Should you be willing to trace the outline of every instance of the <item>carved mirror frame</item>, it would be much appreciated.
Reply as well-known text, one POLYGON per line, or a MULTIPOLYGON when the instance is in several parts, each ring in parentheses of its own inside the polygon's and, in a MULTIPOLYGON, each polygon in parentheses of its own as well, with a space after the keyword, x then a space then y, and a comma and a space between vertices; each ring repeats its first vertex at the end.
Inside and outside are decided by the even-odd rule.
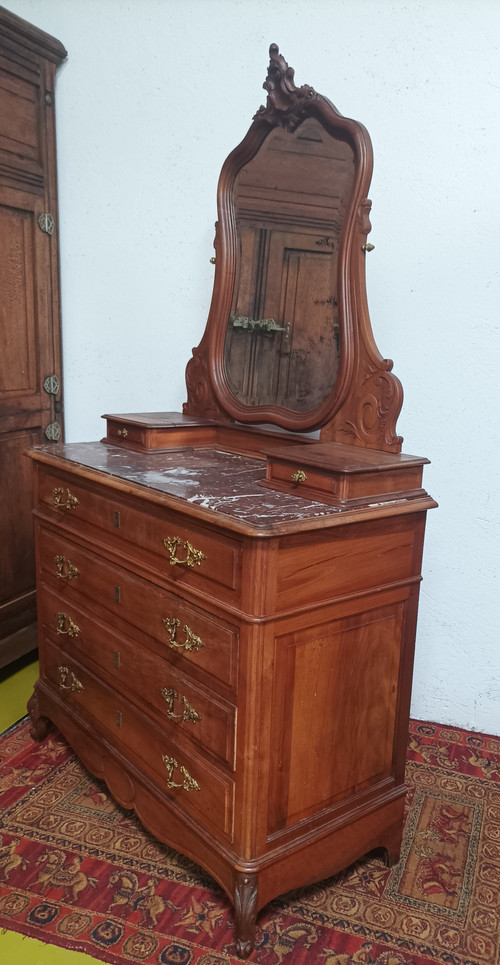
POLYGON ((213 295, 205 333, 186 368, 187 400, 183 408, 185 414, 220 421, 248 424, 272 424, 293 432, 305 432, 320 429, 320 439, 399 453, 402 441, 395 431, 403 396, 401 384, 391 371, 393 362, 380 356, 373 337, 366 298, 365 253, 373 248, 366 241, 371 228, 369 217, 371 203, 367 197, 373 164, 371 140, 363 125, 341 115, 331 102, 308 85, 295 87, 293 72, 274 43, 270 48, 270 62, 264 88, 268 93, 266 106, 259 109, 245 138, 229 155, 222 168, 217 193, 218 215, 214 245, 216 255, 213 295), (328 134, 348 142, 354 154, 354 177, 350 203, 346 211, 340 239, 337 266, 337 292, 341 348, 337 378, 327 398, 312 412, 296 412, 272 405, 254 406, 244 405, 231 392, 225 372, 224 346, 238 272, 238 241, 234 200, 235 181, 240 171, 256 154, 271 131, 280 126, 293 133, 306 118, 316 118, 328 134))

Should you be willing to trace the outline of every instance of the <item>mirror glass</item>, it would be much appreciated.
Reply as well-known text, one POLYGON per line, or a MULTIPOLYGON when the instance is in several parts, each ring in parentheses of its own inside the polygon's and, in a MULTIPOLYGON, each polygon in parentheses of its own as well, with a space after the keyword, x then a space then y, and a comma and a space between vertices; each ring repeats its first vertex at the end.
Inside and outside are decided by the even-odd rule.
POLYGON ((344 218, 351 199, 354 176, 354 151, 346 141, 331 136, 317 119, 308 117, 292 133, 281 127, 272 129, 253 158, 240 170, 235 180, 234 203, 238 250, 236 281, 224 345, 225 374, 230 391, 239 402, 249 406, 278 406, 299 413, 311 413, 326 400, 335 385, 342 346, 339 318, 337 265, 344 218))

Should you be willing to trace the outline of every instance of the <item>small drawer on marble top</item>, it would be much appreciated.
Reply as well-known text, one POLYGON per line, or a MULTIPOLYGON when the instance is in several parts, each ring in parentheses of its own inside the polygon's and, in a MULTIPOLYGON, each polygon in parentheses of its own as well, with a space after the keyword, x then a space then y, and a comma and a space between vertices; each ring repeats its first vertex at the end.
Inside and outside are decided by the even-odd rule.
POLYGON ((65 527, 87 538, 103 541, 120 554, 160 574, 163 580, 206 594, 211 598, 235 605, 240 601, 241 588, 242 548, 238 540, 197 524, 185 516, 136 496, 125 495, 109 486, 82 481, 70 474, 61 474, 39 467, 37 505, 44 516, 48 513, 65 527))
POLYGON ((398 453, 394 454, 358 448, 339 444, 318 442, 308 446, 267 451, 266 478, 260 482, 265 487, 299 495, 348 509, 359 507, 375 502, 391 501, 397 498, 412 498, 426 494, 421 488, 423 458, 398 453))
POLYGON ((339 499, 340 483, 337 478, 320 470, 311 470, 308 466, 307 473, 294 462, 281 462, 277 460, 273 462, 268 462, 266 480, 261 482, 269 488, 278 488, 288 492, 319 500, 326 495, 339 499))
POLYGON ((235 708, 231 703, 181 673, 167 660, 144 648, 138 649, 137 644, 112 630, 85 610, 73 604, 64 610, 60 600, 48 588, 42 588, 39 604, 39 619, 45 635, 56 644, 63 646, 68 654, 84 666, 99 668, 109 684, 121 692, 130 694, 132 702, 149 708, 172 735, 177 732, 209 751, 230 767, 234 769, 235 739, 235 708))
POLYGON ((92 671, 66 650, 46 641, 43 648, 42 678, 54 691, 71 712, 81 716, 107 736, 135 766, 138 771, 142 771, 174 801, 176 806, 189 813, 204 826, 213 826, 231 841, 232 835, 234 796, 234 782, 230 777, 187 745, 175 742, 165 730, 128 701, 126 697, 97 678, 92 671))
POLYGON ((107 421, 107 430, 106 441, 111 444, 121 446, 125 448, 131 448, 135 450, 143 450, 147 448, 146 441, 146 431, 143 427, 119 420, 113 420, 111 419, 107 421))
POLYGON ((185 416, 178 413, 161 413, 157 414, 145 413, 140 414, 106 415, 102 417, 106 420, 106 433, 105 442, 136 451, 146 451, 187 447, 213 445, 216 440, 217 426, 208 420, 185 416))

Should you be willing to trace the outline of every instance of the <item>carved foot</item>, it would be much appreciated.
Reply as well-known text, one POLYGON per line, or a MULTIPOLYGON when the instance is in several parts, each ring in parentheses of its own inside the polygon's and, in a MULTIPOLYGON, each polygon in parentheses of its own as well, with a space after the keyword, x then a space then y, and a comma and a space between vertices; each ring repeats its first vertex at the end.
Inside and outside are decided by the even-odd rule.
POLYGON ((387 848, 382 848, 382 856, 384 863, 387 868, 391 868, 398 863, 400 857, 400 853, 399 849, 396 851, 392 851, 387 848))
POLYGON ((235 944, 238 957, 247 958, 254 949, 257 911, 257 874, 248 874, 236 871, 235 876, 234 905, 235 919, 235 944))
POLYGON ((39 741, 44 740, 47 735, 50 725, 50 720, 41 714, 39 704, 38 694, 36 688, 28 702, 27 707, 31 723, 31 735, 34 740, 39 741))

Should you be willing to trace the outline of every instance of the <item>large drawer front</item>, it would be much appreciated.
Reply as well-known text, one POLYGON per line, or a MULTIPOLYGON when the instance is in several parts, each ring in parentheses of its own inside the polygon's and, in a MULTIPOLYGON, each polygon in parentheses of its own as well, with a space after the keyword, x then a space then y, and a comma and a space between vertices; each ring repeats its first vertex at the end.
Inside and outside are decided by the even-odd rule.
POLYGON ((234 799, 234 781, 191 751, 177 744, 147 717, 131 706, 124 696, 108 687, 66 652, 45 640, 43 655, 42 678, 47 681, 73 712, 108 734, 110 739, 139 770, 149 775, 155 784, 164 790, 166 798, 171 798, 179 808, 190 814, 203 825, 211 826, 231 840, 232 834, 234 799))
POLYGON ((39 594, 39 623, 53 643, 64 647, 68 655, 84 666, 92 666, 103 674, 110 686, 128 694, 132 702, 153 711, 158 720, 174 738, 179 733, 207 750, 234 769, 235 751, 235 707, 217 695, 207 691, 182 674, 167 660, 143 648, 139 651, 134 642, 117 633, 74 603, 64 609, 65 605, 55 593, 42 585, 39 594))
POLYGON ((79 481, 69 474, 59 474, 39 468, 37 503, 39 510, 79 532, 104 540, 119 553, 125 553, 144 566, 154 567, 164 579, 202 591, 222 601, 234 603, 239 600, 241 585, 241 546, 238 541, 191 523, 188 518, 150 503, 145 511, 134 506, 133 499, 111 491, 106 487, 99 488, 79 481))
POLYGON ((284 541, 280 548, 279 563, 276 569, 276 594, 277 608, 281 610, 289 607, 328 599, 406 580, 419 575, 420 555, 416 551, 416 532, 410 516, 394 521, 390 527, 377 524, 371 528, 360 525, 340 528, 322 536, 318 534, 313 542, 306 537, 294 537, 284 541))
POLYGON ((212 617, 203 610, 187 604, 177 596, 139 578, 74 543, 58 530, 51 532, 41 525, 38 538, 40 574, 43 581, 53 586, 61 600, 67 601, 69 609, 72 602, 102 606, 110 613, 160 642, 165 648, 165 654, 180 667, 193 667, 207 673, 234 689, 236 685, 238 654, 238 632, 236 628, 212 617))

